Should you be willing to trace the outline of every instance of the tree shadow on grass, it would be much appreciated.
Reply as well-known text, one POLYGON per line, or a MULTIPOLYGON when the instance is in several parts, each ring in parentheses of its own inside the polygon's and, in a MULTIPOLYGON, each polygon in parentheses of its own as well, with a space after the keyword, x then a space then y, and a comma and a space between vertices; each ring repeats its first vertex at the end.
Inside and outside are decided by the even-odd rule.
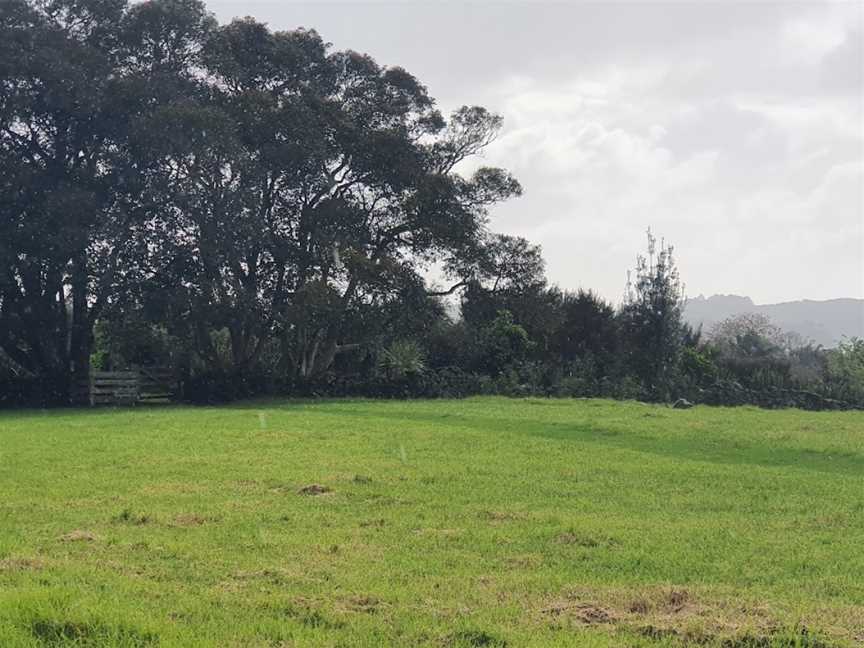
POLYGON ((378 410, 374 411, 340 408, 339 412, 318 411, 323 415, 346 416, 399 421, 403 429, 413 423, 436 424, 462 428, 493 435, 503 433, 537 437, 559 442, 589 444, 620 450, 644 453, 662 457, 707 463, 775 468, 783 467, 841 475, 864 476, 864 455, 850 451, 787 447, 775 445, 753 443, 738 439, 726 446, 717 443, 717 437, 709 433, 698 436, 682 436, 677 438, 648 436, 645 432, 632 433, 596 422, 540 421, 525 417, 521 418, 485 416, 448 412, 438 413, 378 410))

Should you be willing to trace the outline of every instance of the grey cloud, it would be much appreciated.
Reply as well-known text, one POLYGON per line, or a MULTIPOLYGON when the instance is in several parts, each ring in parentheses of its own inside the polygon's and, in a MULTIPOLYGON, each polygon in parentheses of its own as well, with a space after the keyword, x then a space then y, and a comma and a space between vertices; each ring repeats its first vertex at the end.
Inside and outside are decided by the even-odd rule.
POLYGON ((403 66, 423 81, 444 109, 477 102, 504 114, 505 130, 483 161, 511 168, 526 187, 526 196, 494 210, 494 228, 527 236, 543 245, 551 280, 566 288, 593 287, 614 300, 620 296, 626 272, 649 224, 676 244, 682 272, 691 293, 737 292, 766 303, 786 299, 864 296, 864 116, 862 112, 862 4, 750 3, 523 4, 501 3, 304 4, 210 0, 209 5, 224 20, 251 13, 277 29, 312 26, 337 47, 369 52, 381 63, 403 66))

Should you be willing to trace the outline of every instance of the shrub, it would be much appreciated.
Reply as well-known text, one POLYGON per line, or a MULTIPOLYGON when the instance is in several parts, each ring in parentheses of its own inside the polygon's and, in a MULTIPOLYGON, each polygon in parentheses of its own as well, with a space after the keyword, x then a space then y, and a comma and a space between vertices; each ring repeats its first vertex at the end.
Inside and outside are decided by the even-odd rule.
POLYGON ((825 389, 832 397, 848 401, 864 408, 864 339, 854 337, 845 340, 835 349, 830 350, 827 354, 827 360, 825 370, 825 389))
POLYGON ((658 250, 656 237, 648 230, 648 255, 638 255, 634 281, 630 281, 628 272, 628 286, 624 304, 619 312, 619 322, 628 370, 642 381, 644 395, 657 400, 670 400, 674 391, 680 356, 690 332, 683 322, 683 290, 673 255, 673 248, 662 240, 658 250))
POLYGON ((493 376, 508 372, 516 365, 526 360, 533 345, 524 327, 515 322, 511 313, 506 310, 500 310, 494 320, 479 332, 477 368, 480 372, 493 376))
POLYGON ((382 351, 379 360, 379 366, 385 375, 392 379, 399 379, 423 373, 426 368, 424 351, 418 343, 412 340, 397 340, 382 351))
POLYGON ((263 372, 248 372, 244 373, 227 371, 210 371, 191 375, 180 382, 180 398, 185 401, 196 404, 217 404, 279 391, 278 387, 263 372))
POLYGON ((19 407, 56 407, 70 404, 70 386, 66 376, 16 376, 10 375, 0 376, 0 407, 4 408, 19 407))

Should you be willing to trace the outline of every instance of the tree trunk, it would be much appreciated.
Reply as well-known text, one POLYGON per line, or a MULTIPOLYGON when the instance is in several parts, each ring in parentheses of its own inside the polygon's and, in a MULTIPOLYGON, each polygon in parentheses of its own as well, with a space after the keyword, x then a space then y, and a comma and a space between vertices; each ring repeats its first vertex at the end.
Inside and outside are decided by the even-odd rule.
POLYGON ((70 371, 72 378, 70 389, 70 400, 79 403, 88 403, 90 398, 84 395, 82 386, 89 385, 90 371, 90 357, 93 339, 92 326, 87 300, 88 294, 88 278, 86 258, 85 253, 80 253, 73 259, 71 276, 72 300, 71 346, 69 356, 71 364, 70 371))
POLYGON ((337 355, 343 352, 353 351, 360 348, 361 344, 339 344, 337 337, 329 330, 318 330, 310 342, 305 344, 298 343, 298 356, 299 361, 295 368, 297 376, 303 380, 309 380, 321 375, 331 368, 337 355))

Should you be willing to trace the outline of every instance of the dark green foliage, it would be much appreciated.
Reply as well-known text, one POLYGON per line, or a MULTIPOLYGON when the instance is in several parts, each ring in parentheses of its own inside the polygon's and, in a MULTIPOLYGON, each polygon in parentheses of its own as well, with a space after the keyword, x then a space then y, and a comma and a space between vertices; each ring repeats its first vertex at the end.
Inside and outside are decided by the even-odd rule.
POLYGON ((278 33, 249 17, 220 26, 199 0, 5 0, 0 9, 0 406, 70 404, 81 392, 91 367, 108 370, 136 365, 170 367, 182 381, 181 397, 193 402, 218 402, 270 392, 436 397, 488 393, 584 396, 816 406, 864 405, 860 340, 825 352, 756 319, 728 321, 705 341, 682 322, 682 289, 670 247, 649 235, 647 256, 640 256, 625 302, 618 310, 591 292, 568 293, 547 285, 541 249, 523 238, 489 231, 489 209, 522 191, 518 182, 502 168, 479 167, 468 176, 457 171, 498 137, 503 119, 481 106, 463 106, 444 117, 421 82, 401 67, 387 67, 354 51, 335 51, 311 28, 278 33), (433 290, 423 278, 432 266, 440 268, 449 285, 433 290), (458 298, 460 316, 448 315, 447 295, 458 298))
POLYGON ((695 385, 708 385, 716 383, 720 377, 720 369, 717 364, 715 351, 710 347, 687 346, 683 350, 681 358, 681 371, 684 376, 695 385))
POLYGON ((825 369, 826 389, 832 397, 860 405, 864 404, 864 339, 858 338, 847 339, 836 348, 826 353, 826 364, 825 369))
POLYGON ((164 328, 132 315, 123 319, 99 319, 94 328, 94 352, 91 358, 91 363, 94 368, 107 371, 134 366, 167 366, 180 364, 183 353, 178 341, 170 336, 164 328))
POLYGON ((562 293, 560 306, 561 314, 559 327, 552 337, 554 351, 560 359, 569 389, 576 390, 578 385, 579 395, 606 395, 609 384, 621 373, 620 358, 621 348, 619 324, 612 306, 594 293, 580 290, 576 294, 562 293))
POLYGON ((255 396, 260 394, 284 391, 284 386, 273 384, 272 380, 265 374, 258 372, 216 371, 212 370, 199 372, 189 376, 180 383, 180 398, 184 401, 197 404, 217 404, 255 396))
POLYGON ((638 255, 635 276, 629 281, 624 305, 618 314, 627 366, 642 383, 647 395, 666 400, 672 398, 686 332, 682 317, 684 299, 683 290, 673 256, 673 248, 661 241, 658 249, 656 237, 648 230, 648 256, 638 255))
POLYGON ((54 375, 0 375, 0 408, 7 407, 43 407, 62 406, 70 404, 70 393, 69 376, 62 373, 54 375))
POLYGON ((806 343, 797 336, 783 332, 766 317, 755 314, 745 314, 732 317, 717 324, 711 330, 704 348, 706 354, 710 354, 716 367, 715 378, 733 382, 747 389, 763 390, 768 389, 798 388, 819 383, 824 372, 824 354, 822 350, 806 343))
POLYGON ((507 309, 498 312, 494 320, 488 325, 479 330, 477 335, 476 368, 480 373, 495 376, 515 367, 526 360, 531 349, 532 344, 524 327, 514 322, 512 314, 507 309))
MULTIPOLYGON (((423 284, 419 274, 434 260, 456 269, 484 256, 487 207, 520 192, 519 183, 502 169, 482 168, 465 178, 453 169, 493 141, 502 119, 480 107, 462 107, 445 120, 419 80, 399 67, 388 68, 352 51, 335 52, 311 29, 275 33, 249 17, 220 27, 197 0, 158 0, 132 5, 123 0, 97 2, 11 0, 0 5, 0 68, 5 82, 0 111, 0 342, 4 358, 21 374, 87 376, 96 321, 117 318, 129 337, 138 325, 125 316, 131 309, 181 342, 191 355, 189 366, 217 374, 259 372, 265 350, 280 357, 270 366, 283 375, 306 380, 331 368, 339 354, 382 343, 380 326, 357 326, 358 319, 386 316, 387 304, 423 284)), ((100 348, 96 359, 111 365, 100 348)))

